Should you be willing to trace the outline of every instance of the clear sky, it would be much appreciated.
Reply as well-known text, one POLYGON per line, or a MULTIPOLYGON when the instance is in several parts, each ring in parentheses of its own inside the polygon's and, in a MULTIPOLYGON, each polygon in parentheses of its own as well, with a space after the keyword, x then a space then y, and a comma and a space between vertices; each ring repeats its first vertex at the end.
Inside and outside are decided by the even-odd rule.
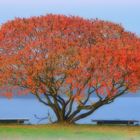
POLYGON ((60 14, 71 15, 76 15, 81 16, 87 18, 97 18, 111 21, 115 22, 120 23, 128 30, 134 32, 139 35, 140 35, 140 0, 0 0, 0 24, 1 24, 7 21, 16 17, 28 17, 33 16, 44 15, 48 13, 60 14))

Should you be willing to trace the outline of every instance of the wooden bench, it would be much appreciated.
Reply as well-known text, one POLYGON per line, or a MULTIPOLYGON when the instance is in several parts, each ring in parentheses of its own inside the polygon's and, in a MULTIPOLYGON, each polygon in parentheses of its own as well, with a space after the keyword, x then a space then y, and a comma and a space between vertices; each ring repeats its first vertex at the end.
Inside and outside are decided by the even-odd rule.
POLYGON ((113 124, 126 125, 139 125, 140 122, 137 120, 92 120, 92 122, 94 122, 98 125, 109 124, 113 124))
POLYGON ((13 124, 24 124, 24 123, 29 121, 29 119, 23 118, 10 118, 6 119, 0 118, 0 124, 4 124, 2 123, 6 124, 10 124, 8 123, 13 124))

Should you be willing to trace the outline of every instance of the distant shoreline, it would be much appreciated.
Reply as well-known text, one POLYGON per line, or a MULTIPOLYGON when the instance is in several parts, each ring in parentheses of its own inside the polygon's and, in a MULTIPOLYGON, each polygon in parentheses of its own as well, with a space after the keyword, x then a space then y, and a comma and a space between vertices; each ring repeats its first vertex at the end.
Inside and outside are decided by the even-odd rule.
MULTIPOLYGON (((36 99, 36 97, 30 94, 26 95, 14 95, 13 98, 16 99, 36 99)), ((138 93, 131 93, 124 95, 118 98, 129 98, 127 97, 132 98, 140 97, 140 92, 138 93)), ((5 99, 6 97, 1 96, 0 99, 5 99)), ((91 97, 95 97, 97 96, 93 96, 91 97)))

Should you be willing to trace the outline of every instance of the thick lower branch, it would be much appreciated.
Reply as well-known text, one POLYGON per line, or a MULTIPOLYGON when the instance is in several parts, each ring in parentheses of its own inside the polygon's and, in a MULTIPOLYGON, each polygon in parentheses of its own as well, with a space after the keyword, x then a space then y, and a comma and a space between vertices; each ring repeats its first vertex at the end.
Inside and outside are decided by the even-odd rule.
POLYGON ((91 109, 85 113, 79 115, 74 118, 73 116, 72 122, 75 122, 90 115, 96 110, 100 107, 106 104, 109 104, 113 102, 114 100, 115 99, 120 96, 126 93, 127 89, 128 88, 125 89, 121 92, 117 94, 111 98, 110 97, 106 97, 104 100, 100 100, 91 106, 91 109))

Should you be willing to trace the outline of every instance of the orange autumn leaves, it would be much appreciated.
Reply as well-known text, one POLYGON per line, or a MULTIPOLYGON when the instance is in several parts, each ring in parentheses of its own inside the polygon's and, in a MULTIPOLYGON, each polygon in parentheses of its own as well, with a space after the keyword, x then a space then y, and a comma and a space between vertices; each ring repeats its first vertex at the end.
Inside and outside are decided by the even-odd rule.
POLYGON ((133 34, 124 30, 120 25, 109 22, 98 20, 88 20, 78 17, 69 17, 61 15, 46 15, 48 16, 35 17, 24 19, 19 18, 8 22, 2 25, 0 32, 0 53, 1 57, 0 66, 0 85, 6 85, 19 86, 27 88, 33 93, 37 92, 41 93, 56 89, 58 93, 64 94, 68 95, 70 91, 74 90, 73 96, 79 100, 85 96, 87 96, 87 89, 93 87, 98 89, 99 94, 115 95, 118 91, 118 84, 128 88, 129 91, 134 91, 139 90, 140 84, 140 54, 139 56, 140 48, 140 39, 133 34))

